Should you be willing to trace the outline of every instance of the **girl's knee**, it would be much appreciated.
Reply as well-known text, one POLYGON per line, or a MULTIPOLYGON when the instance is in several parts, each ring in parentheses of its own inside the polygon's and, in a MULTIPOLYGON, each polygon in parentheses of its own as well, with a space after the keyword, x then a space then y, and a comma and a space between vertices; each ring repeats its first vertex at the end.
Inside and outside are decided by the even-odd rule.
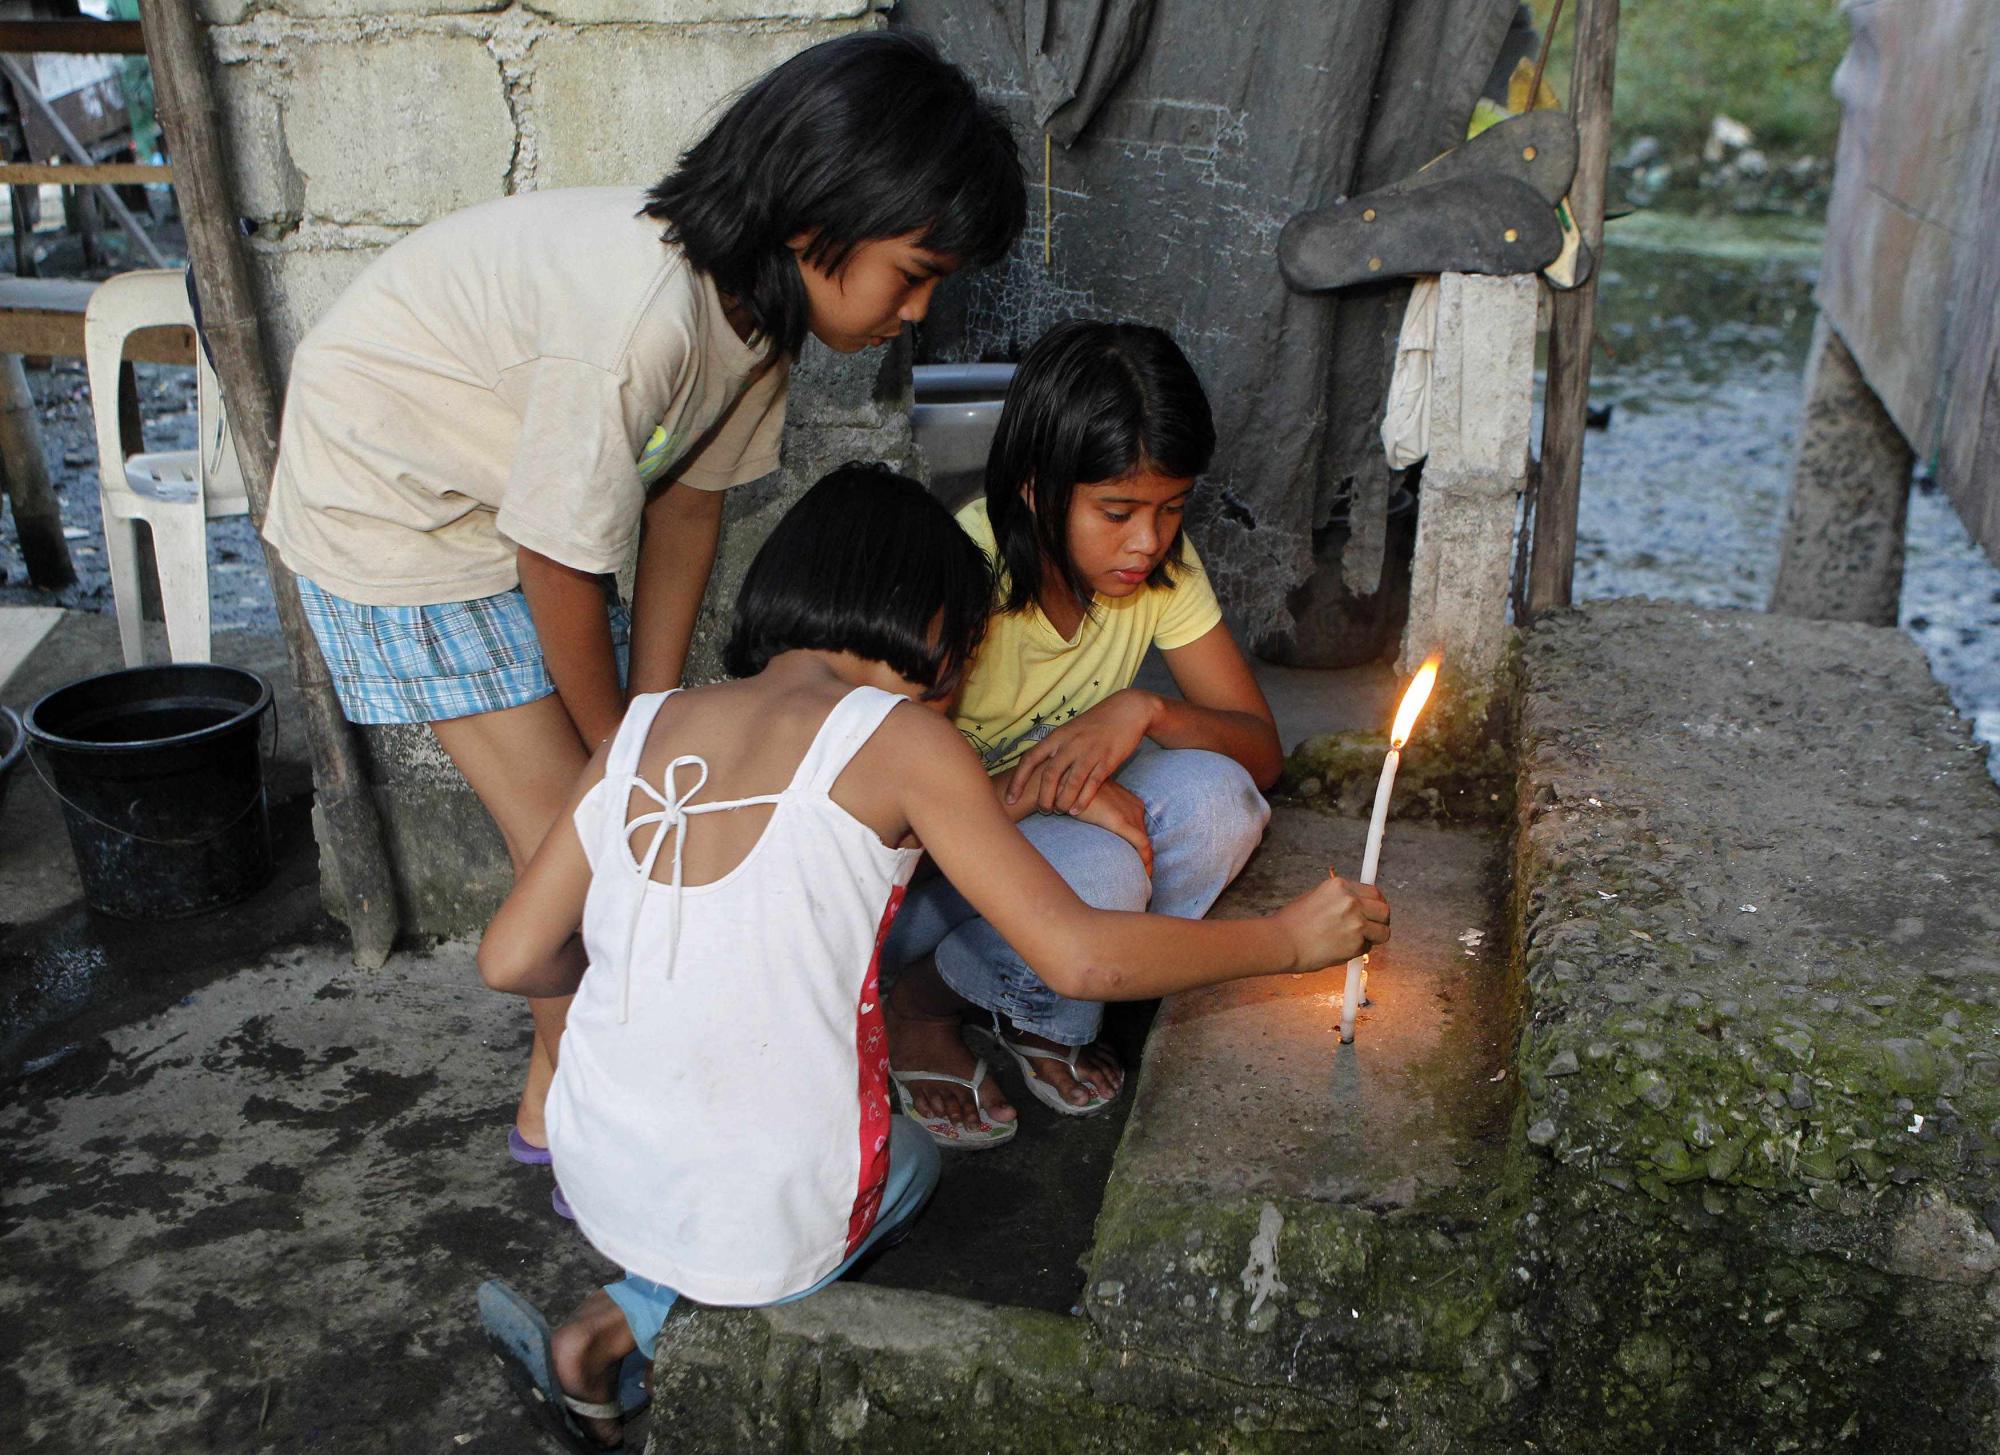
POLYGON ((1081 899, 1095 909, 1143 911, 1151 900, 1152 884, 1144 862, 1135 848, 1121 838, 1102 847, 1090 864, 1065 873, 1065 877, 1081 899))
POLYGON ((1141 795, 1147 802, 1149 815, 1165 822, 1180 820, 1199 824, 1219 843, 1257 845, 1269 821, 1271 809, 1248 771, 1232 757, 1208 749, 1164 749, 1135 765, 1143 770, 1141 795))

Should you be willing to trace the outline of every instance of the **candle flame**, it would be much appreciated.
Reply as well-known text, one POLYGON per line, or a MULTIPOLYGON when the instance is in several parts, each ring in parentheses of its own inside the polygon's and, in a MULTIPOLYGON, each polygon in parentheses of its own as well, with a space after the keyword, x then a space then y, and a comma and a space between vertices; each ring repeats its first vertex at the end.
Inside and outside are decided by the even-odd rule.
POLYGON ((1439 654, 1432 654, 1419 668, 1402 698, 1391 733, 1391 747, 1398 750, 1406 743, 1418 716, 1429 698, 1439 669, 1441 658, 1439 654))

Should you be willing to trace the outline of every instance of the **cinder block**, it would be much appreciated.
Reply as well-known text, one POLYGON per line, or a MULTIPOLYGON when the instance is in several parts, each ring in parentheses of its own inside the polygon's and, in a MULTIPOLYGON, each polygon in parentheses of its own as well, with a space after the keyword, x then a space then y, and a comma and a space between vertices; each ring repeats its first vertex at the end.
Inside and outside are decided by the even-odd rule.
POLYGON ((257 252, 254 256, 260 315, 265 325, 267 351, 278 373, 273 383, 282 391, 293 350, 302 336, 348 285, 381 252, 383 247, 365 245, 348 248, 305 247, 257 252))
POLYGON ((200 17, 210 26, 228 26, 242 23, 249 15, 253 7, 253 0, 197 0, 200 17))
POLYGON ((281 113, 274 89, 285 84, 277 67, 255 61, 217 67, 215 92, 222 111, 232 170, 233 203, 238 213, 263 223, 282 218, 296 218, 303 209, 305 180, 296 169, 286 143, 281 113))
POLYGON ((856 28, 835 20, 779 30, 700 30, 601 28, 549 35, 534 48, 535 73, 527 110, 539 139, 539 184, 548 187, 647 183, 665 174, 734 92, 798 50, 856 28))
POLYGON ((344 19, 397 18, 497 11, 505 8, 509 0, 278 0, 268 8, 290 16, 309 19, 344 19))
POLYGON ((890 6, 882 0, 548 0, 535 6, 538 11, 554 20, 585 23, 638 22, 692 23, 776 19, 832 20, 856 18, 890 6))
MULTIPOLYGON (((339 40, 299 47, 283 112, 285 143, 304 181, 306 214, 342 223, 418 224, 503 193, 516 140, 497 62, 478 39, 430 35, 411 35, 380 41, 339 40)), ((618 115, 596 108, 587 114, 618 115)))

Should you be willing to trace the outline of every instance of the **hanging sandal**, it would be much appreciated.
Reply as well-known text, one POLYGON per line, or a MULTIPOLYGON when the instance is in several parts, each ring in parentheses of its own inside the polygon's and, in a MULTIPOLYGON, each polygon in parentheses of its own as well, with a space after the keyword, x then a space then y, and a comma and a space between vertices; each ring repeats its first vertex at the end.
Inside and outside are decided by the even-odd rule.
POLYGON ((945 1073, 927 1071, 889 1072, 897 1089, 901 1111, 919 1124, 941 1148, 967 1151, 986 1150, 1011 1141, 1017 1132, 1017 1122, 998 1123, 987 1120, 977 1092, 990 1071, 986 1061, 978 1058, 972 1077, 968 1080, 945 1073), (980 1113, 979 1126, 968 1129, 947 1117, 924 1117, 916 1109, 909 1083, 921 1081, 942 1082, 963 1088, 970 1093, 975 1107, 980 1113))
POLYGON ((1092 1091, 1090 1100, 1080 1105, 1071 1103, 1051 1084, 1036 1074, 1032 1061, 1050 1061, 1066 1066, 1077 1083, 1088 1083, 1089 1077, 1078 1068, 1077 1058, 1084 1047, 1069 1048, 1059 1051, 1012 1040, 996 1030, 985 1032, 998 1046, 1014 1059, 1022 1074, 1028 1091, 1039 1100, 1065 1116, 1086 1116, 1100 1112, 1116 1101, 1116 1094, 1107 1097, 1092 1091))

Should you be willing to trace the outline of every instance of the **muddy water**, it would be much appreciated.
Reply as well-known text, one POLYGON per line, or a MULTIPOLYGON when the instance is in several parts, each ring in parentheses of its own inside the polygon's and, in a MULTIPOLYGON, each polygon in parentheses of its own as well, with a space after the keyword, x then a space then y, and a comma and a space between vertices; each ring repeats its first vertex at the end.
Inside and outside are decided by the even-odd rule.
MULTIPOLYGON (((1812 294, 1820 252, 1818 230, 1790 220, 1752 223, 1643 216, 1613 222, 1608 230, 1598 323, 1607 348, 1593 363, 1593 404, 1614 406, 1609 428, 1587 435, 1579 524, 1575 594, 1581 600, 1640 595, 1718 606, 1762 608, 1775 579, 1790 463, 1801 404, 1803 368, 1814 321, 1812 294)), ((2000 745, 2000 572, 1971 541, 1943 492, 1920 483, 1911 501, 1902 613, 1904 627, 1925 649, 1934 672, 1988 747, 2000 745)), ((2000 754, 1988 759, 2000 778, 2000 754)))

